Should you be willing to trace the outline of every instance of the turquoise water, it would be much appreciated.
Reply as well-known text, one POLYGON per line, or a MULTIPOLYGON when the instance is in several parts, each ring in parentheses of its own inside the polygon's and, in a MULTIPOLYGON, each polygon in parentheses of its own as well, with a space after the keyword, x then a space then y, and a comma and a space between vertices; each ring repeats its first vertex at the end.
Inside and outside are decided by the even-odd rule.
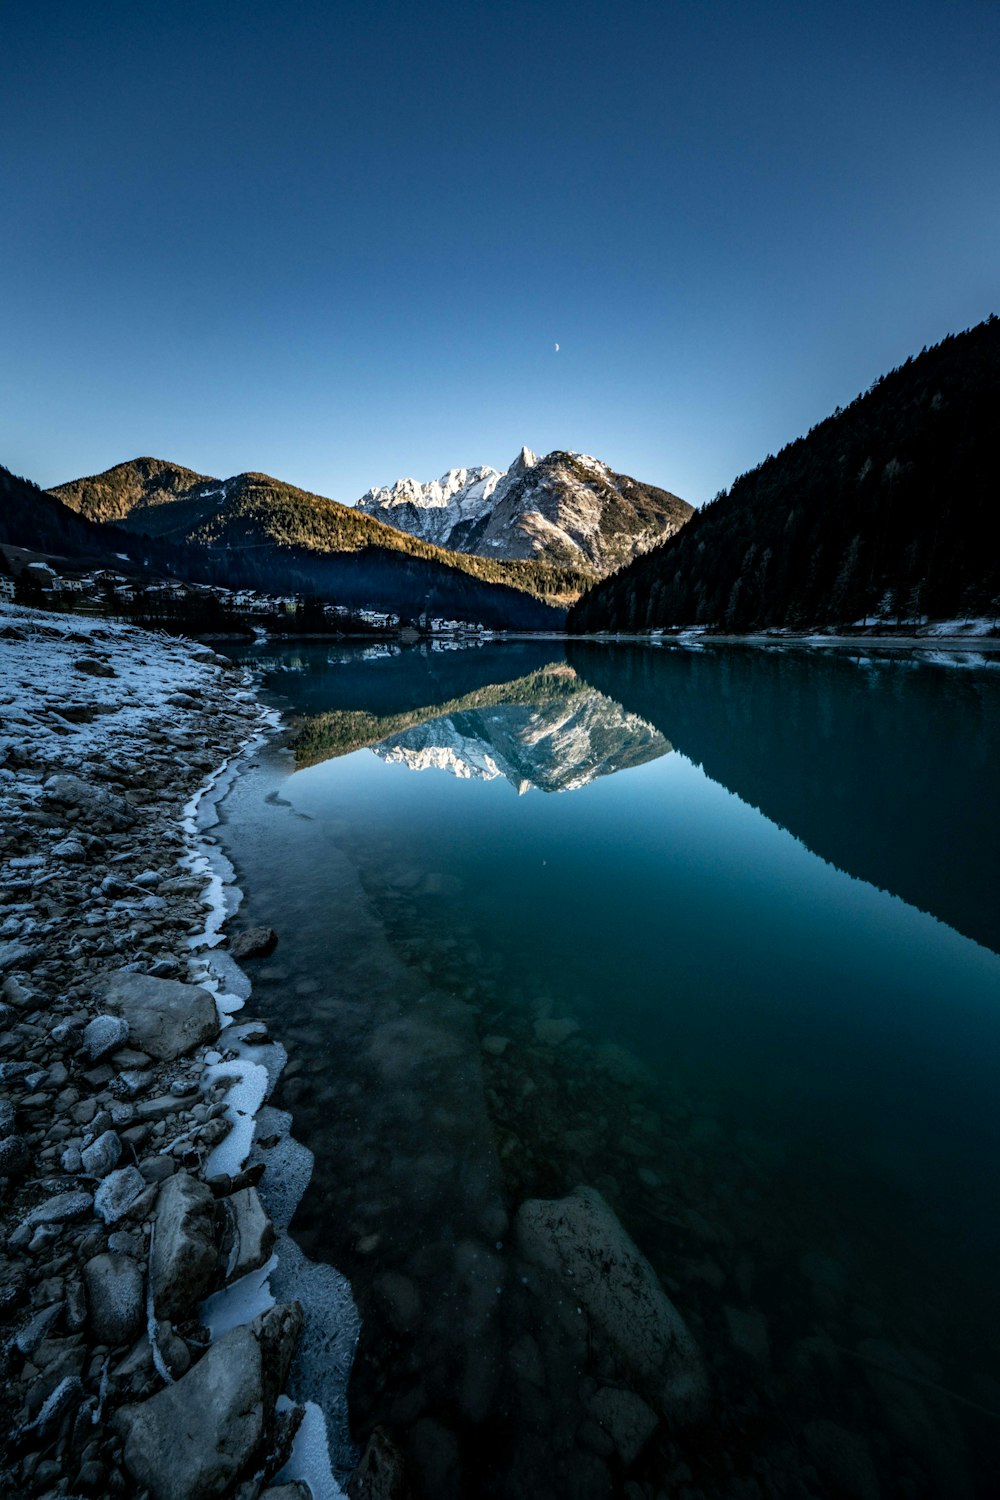
POLYGON ((238 783, 226 806, 226 838, 247 890, 246 918, 275 925, 281 946, 255 973, 256 1001, 291 1051, 283 1096, 318 1166, 295 1228, 307 1250, 330 1257, 352 1278, 365 1323, 351 1394, 358 1441, 381 1424, 404 1449, 416 1494, 620 1494, 631 1481, 650 1495, 988 1495, 1000 1426, 994 1265, 1000 1242, 996 1081, 1000 1050, 1000 946, 996 870, 1000 817, 992 765, 1000 720, 1000 672, 986 665, 744 648, 625 648, 534 642, 443 652, 311 648, 258 657, 269 688, 294 722, 298 766, 277 750, 238 783), (597 1187, 651 1263, 704 1353, 712 1377, 711 1419, 684 1432, 663 1421, 638 1456, 610 1453, 588 1414, 594 1376, 585 1359, 560 1363, 546 1297, 522 1276, 510 1223, 525 1198, 561 1196, 579 1184, 597 1187), (529 1344, 545 1374, 524 1376, 529 1344))

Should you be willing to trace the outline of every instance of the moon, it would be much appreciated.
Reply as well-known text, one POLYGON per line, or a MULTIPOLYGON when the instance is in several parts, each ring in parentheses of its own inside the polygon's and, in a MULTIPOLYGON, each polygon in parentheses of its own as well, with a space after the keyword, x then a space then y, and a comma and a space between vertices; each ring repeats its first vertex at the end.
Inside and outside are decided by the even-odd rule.
POLYGON ((554 345, 554 348, 555 352, 559 352, 560 348, 560 345, 557 341, 554 345))

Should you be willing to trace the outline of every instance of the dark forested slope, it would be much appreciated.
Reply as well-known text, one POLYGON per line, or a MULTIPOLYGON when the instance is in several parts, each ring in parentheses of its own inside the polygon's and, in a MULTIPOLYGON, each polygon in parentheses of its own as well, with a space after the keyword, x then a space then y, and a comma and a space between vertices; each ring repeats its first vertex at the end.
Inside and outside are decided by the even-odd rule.
POLYGON ((55 556, 84 561, 94 566, 118 566, 119 560, 116 554, 124 549, 124 539, 112 528, 104 528, 69 510, 64 504, 29 481, 19 477, 0 465, 0 542, 55 556))
POLYGON ((930 349, 877 381, 867 392, 753 470, 696 514, 676 536, 592 588, 569 613, 570 631, 631 630, 699 624, 742 632, 763 626, 800 626, 858 621, 877 612, 899 618, 997 612, 1000 607, 1000 566, 996 544, 1000 458, 1000 320, 995 317, 930 349))

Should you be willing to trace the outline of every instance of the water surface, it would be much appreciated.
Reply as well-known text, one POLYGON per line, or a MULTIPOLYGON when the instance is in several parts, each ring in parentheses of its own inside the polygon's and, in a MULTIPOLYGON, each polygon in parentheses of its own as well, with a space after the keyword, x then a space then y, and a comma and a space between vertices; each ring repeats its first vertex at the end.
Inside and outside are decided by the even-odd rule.
POLYGON ((448 651, 311 647, 257 656, 294 725, 297 761, 273 751, 230 794, 225 834, 248 891, 247 918, 276 926, 281 946, 255 973, 256 998, 292 1054, 282 1094, 318 1166, 294 1229, 310 1253, 331 1259, 352 1278, 365 1326, 350 1393, 359 1442, 381 1425, 402 1445, 418 1494, 437 1495, 620 1495, 631 1480, 655 1495, 988 1495, 1000 1428, 994 1267, 1000 1246, 995 1095, 1000 1039, 996 857, 1000 820, 990 757, 1000 725, 1000 674, 987 667, 787 650, 589 646, 531 642, 448 651), (712 1377, 712 1418, 691 1430, 661 1425, 636 1459, 610 1453, 589 1412, 596 1382, 584 1359, 561 1359, 556 1315, 515 1256, 510 1221, 525 1198, 561 1196, 580 1183, 598 1188, 651 1262, 705 1354, 712 1377))

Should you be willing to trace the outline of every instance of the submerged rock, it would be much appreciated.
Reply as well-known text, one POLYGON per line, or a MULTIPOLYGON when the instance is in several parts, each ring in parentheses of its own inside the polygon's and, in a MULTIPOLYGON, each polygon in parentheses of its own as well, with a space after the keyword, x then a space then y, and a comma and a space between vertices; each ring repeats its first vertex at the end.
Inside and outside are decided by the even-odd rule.
POLYGON ((277 935, 273 929, 260 926, 248 929, 233 937, 228 948, 233 958, 238 960, 269 955, 277 945, 277 935))
POLYGON ((515 1226, 518 1248, 524 1258, 554 1275, 586 1315, 596 1366, 606 1378, 638 1391, 655 1409, 674 1421, 693 1420, 702 1413, 708 1389, 702 1357, 685 1323, 664 1292, 650 1264, 634 1244, 605 1200, 595 1189, 580 1186, 562 1200, 527 1200, 518 1211, 515 1226))
POLYGON ((161 1061, 170 1061, 215 1037, 219 1029, 217 1011, 212 995, 203 988, 174 980, 154 978, 150 975, 119 971, 104 982, 102 993, 103 1002, 127 1021, 131 1038, 142 1050, 161 1061))
POLYGON ((591 1415, 609 1435, 626 1468, 633 1463, 659 1424, 657 1414, 635 1393, 615 1387, 601 1387, 588 1402, 591 1415))

